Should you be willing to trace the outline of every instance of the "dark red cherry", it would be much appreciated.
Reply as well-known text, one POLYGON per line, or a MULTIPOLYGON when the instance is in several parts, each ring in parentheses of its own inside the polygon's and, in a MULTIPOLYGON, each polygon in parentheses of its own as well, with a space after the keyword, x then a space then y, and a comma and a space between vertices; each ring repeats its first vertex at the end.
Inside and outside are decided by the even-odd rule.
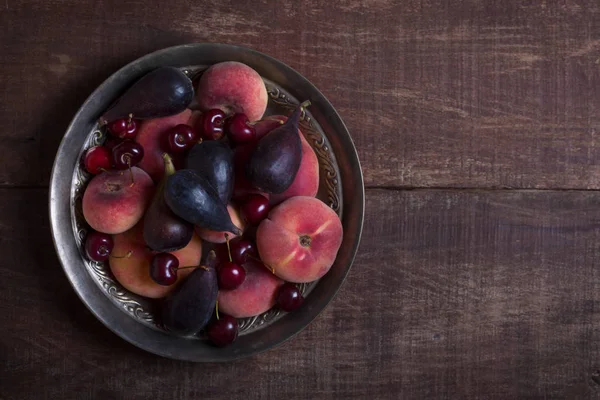
POLYGON ((141 161, 144 155, 144 151, 142 146, 138 143, 133 141, 127 140, 115 146, 112 151, 113 160, 113 164, 116 169, 124 170, 136 165, 141 161))
POLYGON ((114 243, 111 235, 104 233, 93 231, 87 235, 85 242, 85 251, 87 256, 90 260, 95 261, 101 262, 106 261, 109 257, 112 250, 114 246, 114 243))
POLYGON ((304 300, 304 298, 296 285, 292 283, 285 283, 279 289, 276 301, 280 309, 284 311, 290 312, 295 310, 301 306, 304 300))
POLYGON ((219 319, 214 320, 208 327, 206 332, 209 339, 216 347, 223 347, 229 345, 235 341, 238 335, 238 324, 235 318, 225 314, 221 314, 219 319))
POLYGON ((250 224, 254 225, 258 225, 262 220, 266 218, 270 210, 269 207, 269 200, 265 197, 259 194, 249 194, 241 206, 241 212, 243 216, 250 224))
POLYGON ((123 118, 114 121, 107 126, 109 134, 115 137, 123 139, 134 139, 137 133, 138 123, 132 118, 123 118))
POLYGON ((258 254, 254 243, 249 240, 242 237, 237 237, 230 240, 230 244, 231 256, 233 262, 239 265, 243 265, 247 260, 249 258, 258 258, 258 254))
POLYGON ((204 139, 211 140, 218 140, 223 136, 224 132, 224 127, 226 116, 224 112, 218 109, 212 109, 205 112, 202 116, 202 135, 204 139))
POLYGON ((220 268, 218 272, 218 280, 219 288, 226 290, 232 290, 237 288, 244 282, 246 275, 245 269, 241 266, 232 262, 225 262, 220 268))
POLYGON ((241 144, 251 142, 255 140, 256 136, 256 132, 254 127, 249 124, 249 120, 245 114, 237 113, 227 120, 226 124, 225 129, 231 141, 237 144, 241 144))
POLYGON ((169 286, 173 284, 177 281, 177 271, 179 264, 177 257, 170 253, 159 253, 154 255, 150 264, 150 276, 158 285, 169 286))
POLYGON ((111 155, 110 150, 103 146, 96 146, 89 149, 86 153, 84 160, 84 165, 86 170, 92 174, 98 174, 104 170, 107 170, 111 168, 111 155))
POLYGON ((195 144, 197 140, 196 133, 192 127, 188 125, 184 124, 179 124, 167 131, 167 140, 168 150, 173 153, 180 153, 184 152, 195 144))

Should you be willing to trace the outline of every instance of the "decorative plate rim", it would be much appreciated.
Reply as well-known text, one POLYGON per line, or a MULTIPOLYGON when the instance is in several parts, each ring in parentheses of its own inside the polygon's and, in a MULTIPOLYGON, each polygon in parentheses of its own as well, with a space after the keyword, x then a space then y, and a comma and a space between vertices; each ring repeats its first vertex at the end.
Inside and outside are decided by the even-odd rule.
POLYGON ((285 64, 267 55, 244 47, 214 43, 194 43, 162 49, 135 60, 120 69, 103 82, 86 100, 74 116, 60 144, 52 170, 49 194, 49 204, 52 238, 63 268, 73 288, 82 301, 98 319, 119 336, 144 350, 169 358, 201 362, 229 361, 259 353, 282 343, 302 330, 323 311, 336 294, 346 277, 354 259, 359 245, 364 217, 364 186, 361 168, 354 144, 343 122, 333 107, 320 91, 305 78, 285 64), (286 315, 274 324, 272 329, 263 329, 249 335, 242 336, 234 345, 224 349, 215 349, 208 346, 191 346, 189 342, 195 342, 150 330, 124 313, 115 314, 114 306, 98 289, 88 271, 75 268, 76 260, 80 255, 71 229, 65 229, 70 220, 70 202, 63 200, 69 198, 72 180, 65 181, 64 176, 72 176, 75 164, 72 148, 82 148, 81 130, 85 127, 91 128, 92 116, 100 109, 106 108, 109 97, 113 99, 122 87, 144 72, 161 65, 173 65, 178 66, 208 64, 228 60, 234 60, 246 63, 255 69, 263 76, 262 70, 276 74, 290 84, 289 88, 302 92, 310 92, 311 101, 321 115, 315 115, 321 124, 327 123, 327 137, 331 142, 333 154, 339 159, 342 155, 341 173, 344 213, 343 222, 345 230, 343 243, 333 268, 322 280, 309 300, 291 319, 286 315), (204 62, 194 62, 199 56, 204 62))

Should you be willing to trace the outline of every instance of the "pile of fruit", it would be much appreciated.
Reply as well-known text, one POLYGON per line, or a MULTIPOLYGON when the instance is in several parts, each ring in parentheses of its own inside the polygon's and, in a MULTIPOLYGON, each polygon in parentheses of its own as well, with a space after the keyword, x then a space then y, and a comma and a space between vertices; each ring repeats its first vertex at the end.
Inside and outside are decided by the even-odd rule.
POLYGON ((342 240, 342 225, 336 213, 315 197, 319 186, 318 158, 297 127, 303 108, 311 105, 308 101, 298 106, 291 116, 264 116, 268 100, 265 85, 258 72, 239 62, 223 62, 209 67, 194 83, 178 68, 162 67, 148 73, 125 92, 100 119, 100 124, 105 125, 109 136, 103 145, 90 148, 83 157, 84 168, 93 176, 86 188, 82 201, 83 214, 91 229, 85 240, 85 253, 91 261, 108 262, 115 279, 129 291, 159 301, 160 319, 165 329, 181 335, 194 335, 203 331, 216 346, 228 345, 238 337, 237 319, 259 315, 274 307, 290 313, 302 305, 303 296, 296 284, 317 280, 327 273, 334 262, 342 240))

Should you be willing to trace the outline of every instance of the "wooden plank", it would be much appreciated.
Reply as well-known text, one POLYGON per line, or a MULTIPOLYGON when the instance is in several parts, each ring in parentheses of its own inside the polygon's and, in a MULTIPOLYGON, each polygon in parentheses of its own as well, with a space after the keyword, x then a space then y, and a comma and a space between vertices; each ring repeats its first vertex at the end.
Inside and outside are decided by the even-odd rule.
POLYGON ((132 1, 125 7, 118 1, 8 1, 0 10, 1 81, 0 116, 4 126, 0 133, 0 185, 46 185, 56 148, 73 114, 92 90, 119 67, 151 51, 177 44, 199 41, 225 42, 249 46, 283 60, 315 83, 338 109, 351 131, 363 163, 366 185, 373 187, 429 187, 600 188, 599 147, 595 136, 600 125, 600 31, 600 5, 597 1, 529 2, 450 1, 442 2, 414 0, 396 2, 384 0, 324 2, 254 2, 242 7, 238 2, 132 1))
POLYGON ((262 355, 228 364, 204 365, 172 361, 144 353, 115 336, 88 312, 69 285, 56 259, 48 230, 45 190, 0 190, 3 206, 0 210, 0 274, 0 366, 0 399, 114 398, 172 400, 195 398, 290 398, 294 399, 365 398, 476 398, 495 399, 518 398, 599 398, 600 388, 593 380, 600 368, 600 274, 598 270, 600 231, 600 192, 520 191, 369 190, 366 220, 359 256, 338 296, 320 317, 291 341, 262 355))

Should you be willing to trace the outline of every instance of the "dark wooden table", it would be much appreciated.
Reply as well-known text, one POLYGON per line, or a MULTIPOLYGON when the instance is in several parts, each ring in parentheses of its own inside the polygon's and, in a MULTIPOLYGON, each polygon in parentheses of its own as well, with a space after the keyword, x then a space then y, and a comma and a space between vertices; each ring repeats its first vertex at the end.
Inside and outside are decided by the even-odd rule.
POLYGON ((599 1, 430 0, 254 1, 115 1, 1 0, 0 9, 0 399, 143 399, 258 398, 262 399, 399 398, 433 399, 600 398, 600 5, 599 1), (366 220, 359 255, 339 295, 316 321, 288 343, 261 355, 229 364, 207 365, 170 361, 141 351, 108 331, 78 300, 59 264, 50 238, 46 191, 55 151, 72 116, 94 88, 121 66, 153 50, 184 43, 205 41, 241 44, 269 54, 297 69, 323 91, 344 118, 355 141, 362 162, 367 190, 366 220))

